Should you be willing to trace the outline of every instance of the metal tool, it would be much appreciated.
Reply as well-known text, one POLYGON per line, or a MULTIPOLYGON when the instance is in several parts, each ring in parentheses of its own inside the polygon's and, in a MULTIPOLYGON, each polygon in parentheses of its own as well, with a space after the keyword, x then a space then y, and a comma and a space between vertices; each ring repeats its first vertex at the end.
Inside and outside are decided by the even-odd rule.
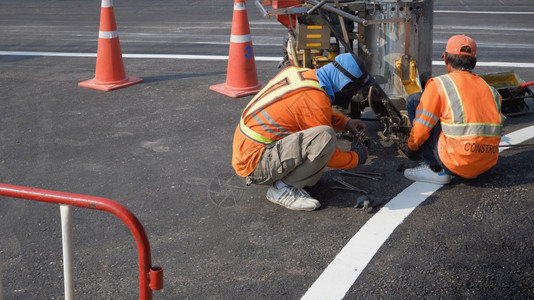
POLYGON ((365 146, 366 147, 369 149, 371 145, 371 142, 369 138, 365 132, 364 131, 360 131, 356 134, 355 134, 352 140, 352 143, 359 147, 365 146))
POLYGON ((382 173, 369 172, 361 171, 354 171, 340 170, 339 174, 340 173, 342 175, 347 175, 364 178, 370 179, 376 181, 378 181, 384 178, 386 174, 382 173))
POLYGON ((333 179, 335 182, 340 184, 342 186, 337 185, 333 185, 329 187, 332 189, 344 190, 349 191, 358 192, 362 193, 366 195, 370 193, 369 191, 361 189, 352 185, 351 184, 346 182, 340 177, 333 177, 333 179))
POLYGON ((359 196, 356 200, 356 204, 353 206, 356 208, 360 208, 360 205, 362 210, 367 212, 370 213, 372 212, 373 208, 372 202, 368 196, 364 195, 361 196, 359 196))

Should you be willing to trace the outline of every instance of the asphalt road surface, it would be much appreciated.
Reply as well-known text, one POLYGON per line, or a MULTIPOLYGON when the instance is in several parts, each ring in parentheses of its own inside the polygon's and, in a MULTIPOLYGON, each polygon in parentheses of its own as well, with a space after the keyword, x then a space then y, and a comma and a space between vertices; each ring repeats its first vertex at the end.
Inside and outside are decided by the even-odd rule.
MULTIPOLYGON (((76 86, 78 82, 94 78, 101 1, 72 1, 0 0, 0 183, 102 197, 119 202, 131 210, 143 224, 150 241, 153 265, 164 268, 164 290, 153 292, 154 299, 530 299, 534 297, 534 148, 516 146, 501 152, 498 165, 474 181, 457 180, 446 186, 415 184, 403 177, 401 170, 411 163, 401 156, 393 144, 381 141, 376 133, 382 129, 379 123, 367 120, 372 140, 371 158, 362 170, 386 173, 385 179, 376 182, 360 178, 347 178, 350 183, 371 190, 371 196, 387 203, 369 214, 353 206, 359 194, 328 189, 338 171, 328 171, 310 193, 321 201, 323 207, 313 212, 294 212, 266 201, 264 186, 245 187, 243 180, 234 175, 231 165, 231 141, 241 111, 251 97, 233 99, 208 90, 210 85, 225 82, 233 1, 115 0, 114 6, 126 74, 143 78, 145 82, 108 93, 76 86)), ((64 299, 60 215, 58 205, 5 197, 0 198, 0 256, 1 292, 5 299, 64 299)), ((433 52, 434 76, 446 72, 440 58, 449 35, 464 33, 474 38, 479 44, 477 74, 512 70, 526 81, 534 81, 534 8, 531 1, 439 1, 435 3, 433 52)), ((139 294, 137 247, 127 227, 111 214, 93 210, 73 208, 75 294, 78 299, 136 299, 139 294)), ((250 0, 248 12, 259 80, 266 83, 277 72, 285 29, 275 20, 263 19, 250 0)), ((533 143, 534 113, 507 119, 504 141, 533 143)))

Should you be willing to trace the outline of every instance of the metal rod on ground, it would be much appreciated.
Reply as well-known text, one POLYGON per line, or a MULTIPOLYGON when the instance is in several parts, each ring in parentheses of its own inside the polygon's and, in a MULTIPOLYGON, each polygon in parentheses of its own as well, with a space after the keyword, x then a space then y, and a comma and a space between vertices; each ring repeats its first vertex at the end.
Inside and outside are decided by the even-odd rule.
POLYGON ((72 216, 71 207, 68 205, 60 205, 62 232, 63 259, 64 279, 65 300, 74 300, 74 283, 73 260, 72 237, 72 216))
POLYGON ((514 148, 527 147, 534 147, 534 143, 530 143, 528 144, 518 144, 512 145, 504 144, 500 144, 499 147, 510 147, 514 148))

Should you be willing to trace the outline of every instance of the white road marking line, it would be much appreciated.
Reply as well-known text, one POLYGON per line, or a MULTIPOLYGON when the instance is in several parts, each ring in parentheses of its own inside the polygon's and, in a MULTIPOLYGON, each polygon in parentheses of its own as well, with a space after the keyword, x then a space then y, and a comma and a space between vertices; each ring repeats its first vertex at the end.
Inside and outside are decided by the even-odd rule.
MULTIPOLYGON (((523 32, 530 32, 534 31, 534 28, 526 27, 506 27, 484 26, 477 26, 457 25, 433 25, 433 31, 443 30, 447 31, 456 30, 470 30, 489 31, 493 33, 496 31, 509 31, 514 33, 523 32)), ((436 41, 434 39, 434 44, 436 41)))
MULTIPOLYGON (((534 68, 534 63, 522 63, 516 62, 518 63, 512 62, 483 62, 479 61, 476 63, 476 67, 503 67, 524 68, 534 68)), ((432 61, 432 65, 439 66, 445 66, 444 62, 442 61, 432 61)))
MULTIPOLYGON (((228 56, 216 55, 196 55, 174 54, 122 54, 123 58, 145 58, 168 59, 180 59, 203 60, 228 60, 228 56)), ((84 53, 62 52, 38 52, 16 51, 0 51, 0 55, 23 56, 45 56, 72 57, 96 57, 96 53, 84 53)), ((281 61, 282 57, 268 57, 256 56, 255 59, 257 61, 281 61)))
MULTIPOLYGON (((123 58, 144 58, 167 59, 180 59, 203 60, 228 60, 228 56, 218 55, 196 55, 174 54, 122 54, 123 58)), ((17 51, 0 51, 0 55, 13 56, 43 56, 76 57, 96 57, 96 53, 84 53, 62 52, 39 52, 17 51)), ((506 62, 477 62, 477 66, 505 67, 524 68, 534 68, 534 63, 506 62)), ((274 61, 278 62, 282 60, 282 57, 255 56, 255 61, 274 61)), ((432 61, 432 65, 443 65, 443 61, 432 61)))
MULTIPOLYGON (((319 300, 342 299, 382 245, 396 228, 418 206, 443 185, 415 182, 390 201, 373 216, 351 239, 307 291, 301 299, 308 300, 315 299, 319 300)), ((534 138, 534 125, 510 133, 502 137, 500 145, 513 145, 534 138)), ((504 147, 499 150, 504 151, 510 147, 504 147)))
POLYGON ((464 11, 444 10, 434 10, 434 13, 444 13, 465 14, 488 14, 509 15, 534 15, 534 12, 512 12, 492 11, 464 11))
POLYGON ((415 208, 442 186, 434 184, 415 182, 397 196, 391 200, 372 217, 353 237, 335 258, 308 290, 302 299, 309 300, 315 299, 319 300, 338 299, 343 299, 344 296, 382 245, 396 228, 415 208))

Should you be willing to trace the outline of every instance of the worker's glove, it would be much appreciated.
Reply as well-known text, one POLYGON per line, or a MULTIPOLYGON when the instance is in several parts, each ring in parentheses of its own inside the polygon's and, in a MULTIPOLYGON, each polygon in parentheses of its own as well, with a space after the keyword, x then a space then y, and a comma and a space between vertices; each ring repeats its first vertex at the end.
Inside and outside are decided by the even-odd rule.
POLYGON ((358 156, 358 165, 362 165, 366 163, 368 156, 368 149, 364 144, 361 139, 357 138, 356 136, 351 144, 351 151, 355 152, 358 156))
POLYGON ((418 152, 416 151, 411 150, 408 146, 406 146, 404 152, 405 155, 411 160, 420 160, 420 158, 418 152))

